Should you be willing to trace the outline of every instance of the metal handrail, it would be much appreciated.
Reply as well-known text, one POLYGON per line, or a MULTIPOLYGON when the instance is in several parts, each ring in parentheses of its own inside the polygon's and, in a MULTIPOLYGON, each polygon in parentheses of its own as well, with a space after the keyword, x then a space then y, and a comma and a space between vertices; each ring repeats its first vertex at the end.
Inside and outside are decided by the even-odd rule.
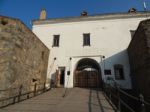
POLYGON ((107 96, 111 102, 113 102, 111 96, 112 98, 112 96, 116 98, 118 102, 117 109, 121 112, 121 103, 123 105, 132 112, 137 112, 131 107, 130 106, 130 105, 126 103, 126 102, 121 99, 123 98, 120 98, 120 93, 121 93, 129 98, 137 101, 141 104, 142 110, 142 112, 146 112, 145 105, 150 106, 150 103, 144 100, 144 99, 143 95, 140 95, 140 97, 136 97, 122 90, 118 87, 117 86, 113 86, 109 84, 104 83, 104 91, 107 96), (117 91, 117 94, 112 94, 111 88, 112 89, 117 91), (108 91, 105 90, 108 89, 108 91))
POLYGON ((135 112, 129 105, 122 100, 120 100, 121 103, 128 108, 131 112, 135 112))
POLYGON ((7 91, 13 89, 18 89, 18 91, 17 95, 13 96, 11 96, 7 98, 0 99, 0 105, 1 103, 0 108, 1 108, 5 107, 9 105, 14 104, 17 102, 19 102, 23 100, 28 99, 37 95, 40 93, 40 94, 45 92, 51 88, 46 89, 48 88, 46 88, 46 83, 45 82, 43 83, 36 84, 36 83, 33 85, 28 85, 31 86, 29 87, 34 86, 34 90, 28 91, 24 93, 23 92, 23 87, 21 84, 20 87, 16 88, 18 87, 14 88, 9 88, 1 91, 7 91), (38 89, 39 84, 40 86, 43 85, 43 88, 40 88, 38 89), (25 96, 26 96, 24 99, 20 97, 25 96), (9 100, 14 100, 12 101, 9 100))
MULTIPOLYGON (((131 98, 135 100, 140 101, 141 100, 140 96, 139 98, 129 94, 127 92, 123 91, 119 88, 118 88, 120 92, 131 98)), ((144 100, 143 103, 150 106, 150 103, 144 100)), ((142 97, 143 97, 143 96, 142 95, 142 97)))

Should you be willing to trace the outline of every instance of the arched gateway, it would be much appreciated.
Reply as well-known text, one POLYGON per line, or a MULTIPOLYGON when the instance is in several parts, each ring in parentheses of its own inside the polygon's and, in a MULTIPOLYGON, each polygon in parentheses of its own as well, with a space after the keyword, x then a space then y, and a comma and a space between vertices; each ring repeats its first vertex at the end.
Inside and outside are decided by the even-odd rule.
POLYGON ((99 64, 94 60, 89 58, 85 58, 80 60, 79 61, 77 64, 76 68, 74 72, 74 86, 77 87, 93 88, 97 87, 101 87, 102 80, 101 75, 101 70, 99 64))

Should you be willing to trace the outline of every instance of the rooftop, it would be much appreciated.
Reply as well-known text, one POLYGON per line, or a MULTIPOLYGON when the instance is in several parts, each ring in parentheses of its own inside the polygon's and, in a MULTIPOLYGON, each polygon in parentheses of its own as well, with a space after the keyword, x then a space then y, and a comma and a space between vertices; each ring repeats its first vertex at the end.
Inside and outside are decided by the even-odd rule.
POLYGON ((40 20, 41 19, 33 20, 32 23, 34 25, 48 24, 59 23, 71 22, 86 21, 90 21, 99 20, 103 20, 118 19, 133 18, 137 18, 142 17, 140 18, 145 17, 143 18, 148 17, 150 17, 150 11, 146 12, 142 11, 144 12, 136 12, 132 13, 134 12, 130 13, 129 12, 127 13, 112 13, 102 14, 90 15, 84 16, 72 17, 56 18, 52 18, 40 20))

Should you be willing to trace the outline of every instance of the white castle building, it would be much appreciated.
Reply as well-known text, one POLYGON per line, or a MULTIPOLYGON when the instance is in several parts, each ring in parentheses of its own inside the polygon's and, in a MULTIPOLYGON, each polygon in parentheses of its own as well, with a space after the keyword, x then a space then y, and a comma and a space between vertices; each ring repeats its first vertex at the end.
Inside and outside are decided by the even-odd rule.
POLYGON ((127 89, 131 89, 132 87, 130 70, 130 66, 128 58, 127 48, 132 38, 133 33, 137 28, 140 21, 146 19, 150 14, 145 12, 120 13, 114 14, 107 14, 88 16, 86 12, 83 12, 81 16, 77 17, 72 17, 52 19, 46 19, 46 13, 43 9, 40 19, 32 21, 33 26, 32 30, 39 38, 50 50, 49 63, 47 75, 47 78, 56 80, 56 70, 60 71, 59 72, 58 83, 64 87, 71 88, 76 86, 81 87, 94 87, 98 85, 101 85, 101 81, 110 82, 111 80, 115 81, 123 88, 127 89))

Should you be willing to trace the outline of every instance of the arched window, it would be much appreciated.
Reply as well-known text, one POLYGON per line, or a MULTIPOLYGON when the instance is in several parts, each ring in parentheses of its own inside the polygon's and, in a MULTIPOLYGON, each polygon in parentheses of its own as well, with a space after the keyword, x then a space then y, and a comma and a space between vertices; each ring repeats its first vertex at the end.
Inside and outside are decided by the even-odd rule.
POLYGON ((118 64, 114 65, 114 67, 115 79, 119 80, 123 80, 124 78, 124 72, 123 65, 119 64, 118 64))

